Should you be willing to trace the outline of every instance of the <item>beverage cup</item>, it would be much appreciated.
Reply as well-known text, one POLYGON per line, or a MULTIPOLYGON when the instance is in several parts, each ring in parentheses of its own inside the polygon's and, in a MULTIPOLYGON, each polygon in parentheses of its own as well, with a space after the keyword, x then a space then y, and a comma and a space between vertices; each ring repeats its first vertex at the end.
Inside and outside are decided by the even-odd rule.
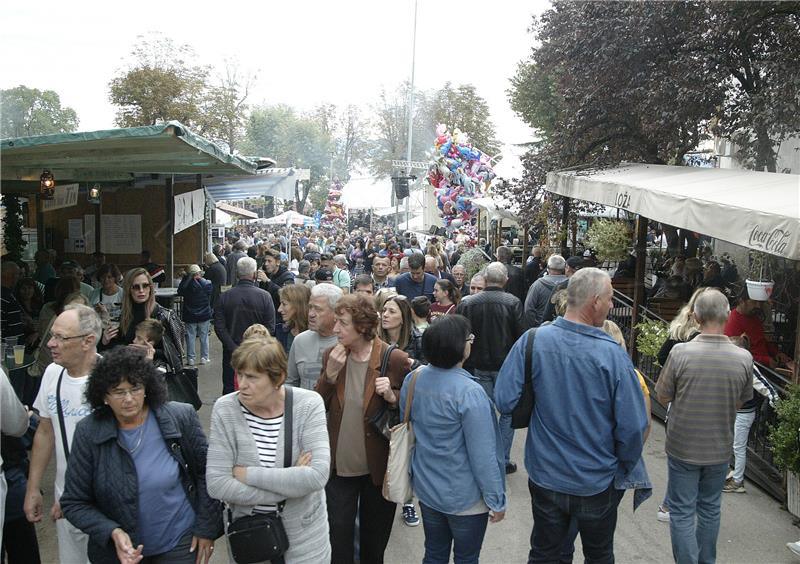
POLYGON ((15 357, 13 347, 6 346, 6 351, 5 349, 6 357, 6 363, 9 367, 13 367, 15 364, 15 357))
POLYGON ((14 336, 15 337, 7 337, 3 339, 4 343, 8 346, 12 347, 18 343, 18 337, 14 336))
POLYGON ((18 366, 24 363, 25 345, 15 345, 13 348, 13 353, 15 362, 18 366))

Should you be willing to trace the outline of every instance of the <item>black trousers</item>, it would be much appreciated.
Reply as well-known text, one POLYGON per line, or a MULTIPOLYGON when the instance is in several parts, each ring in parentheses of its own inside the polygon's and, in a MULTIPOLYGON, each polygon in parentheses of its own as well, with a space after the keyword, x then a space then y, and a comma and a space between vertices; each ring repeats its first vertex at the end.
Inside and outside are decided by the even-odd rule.
POLYGON ((232 352, 225 349, 223 349, 222 370, 223 395, 224 395, 234 392, 234 378, 235 376, 233 367, 231 366, 232 352))
POLYGON ((34 524, 27 521, 25 517, 11 521, 5 521, 3 528, 3 545, 0 554, 0 562, 6 562, 9 564, 40 564, 40 559, 39 548, 34 524))
POLYGON ((359 516, 360 538, 360 563, 365 564, 383 564, 385 550, 389 540, 397 505, 384 499, 378 487, 373 484, 369 475, 353 477, 342 477, 333 475, 326 486, 326 492, 332 554, 332 564, 354 564, 354 537, 356 512, 359 516))

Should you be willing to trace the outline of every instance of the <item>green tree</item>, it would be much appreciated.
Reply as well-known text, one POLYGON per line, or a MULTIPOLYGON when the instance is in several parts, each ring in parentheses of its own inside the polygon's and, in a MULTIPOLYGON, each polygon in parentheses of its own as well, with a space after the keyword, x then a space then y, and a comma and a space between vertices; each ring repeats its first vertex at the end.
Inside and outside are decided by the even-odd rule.
POLYGON ((209 68, 195 63, 193 49, 188 45, 177 45, 170 39, 154 32, 146 37, 140 36, 131 54, 132 62, 128 68, 109 82, 110 102, 118 108, 115 124, 120 127, 128 127, 150 125, 171 120, 177 120, 190 127, 204 124, 203 105, 208 93, 209 68))
MULTIPOLYGON (((490 118, 489 106, 484 99, 478 95, 475 87, 470 84, 454 86, 448 81, 442 88, 427 98, 428 102, 428 110, 435 129, 435 124, 442 123, 448 125, 452 131, 457 128, 468 134, 474 147, 491 156, 496 154, 499 150, 499 143, 495 138, 495 130, 490 118)), ((432 144, 432 137, 426 140, 428 144, 432 144)))
POLYGON ((313 116, 302 116, 287 105, 255 107, 251 112, 247 121, 246 133, 241 146, 243 153, 256 156, 268 156, 275 159, 278 167, 310 168, 310 181, 302 183, 303 191, 296 195, 297 209, 302 210, 310 192, 316 185, 327 185, 332 140, 330 136, 313 116))
POLYGON ((202 114, 197 118, 199 131, 211 139, 227 146, 229 152, 233 153, 245 132, 246 115, 248 108, 247 99, 257 78, 254 74, 242 70, 237 62, 233 60, 227 60, 223 71, 218 74, 216 83, 209 85, 202 104, 202 114))
POLYGON ((79 121, 75 110, 69 107, 62 107, 59 95, 55 91, 49 90, 42 91, 21 85, 14 88, 0 90, 0 105, 2 112, 0 119, 0 137, 7 138, 72 132, 77 130, 79 121))
POLYGON ((23 217, 22 216, 22 208, 18 197, 13 195, 3 194, 2 197, 3 215, 2 226, 2 237, 5 254, 5 258, 16 261, 21 259, 27 243, 22 236, 23 217))

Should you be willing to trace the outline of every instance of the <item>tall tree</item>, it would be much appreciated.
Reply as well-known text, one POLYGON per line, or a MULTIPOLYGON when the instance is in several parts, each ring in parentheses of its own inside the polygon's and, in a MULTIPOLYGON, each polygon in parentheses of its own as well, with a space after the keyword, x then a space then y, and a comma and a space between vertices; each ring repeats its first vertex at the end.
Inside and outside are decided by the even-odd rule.
POLYGON ((366 137, 368 125, 359 108, 353 105, 347 105, 340 113, 337 119, 337 127, 335 133, 336 154, 338 163, 337 170, 341 171, 342 180, 348 181, 353 170, 364 163, 368 153, 368 142, 366 137))
POLYGON ((495 130, 490 118, 489 106, 484 99, 478 95, 475 87, 470 84, 454 86, 448 82, 433 95, 428 97, 428 111, 434 124, 443 123, 449 126, 453 130, 457 128, 469 135, 473 146, 490 155, 496 154, 499 149, 499 143, 495 138, 495 130))
POLYGON ((315 186, 327 183, 332 141, 330 137, 313 117, 300 115, 291 107, 285 105, 256 107, 252 110, 247 122, 246 134, 241 146, 243 152, 249 155, 260 156, 268 156, 275 159, 278 167, 310 168, 310 181, 304 182, 302 192, 296 195, 297 210, 302 210, 310 192, 315 186))
POLYGON ((149 125, 176 119, 189 127, 203 123, 203 104, 208 88, 209 67, 194 63, 194 50, 188 45, 177 45, 170 39, 154 32, 146 37, 140 36, 131 54, 133 60, 128 68, 109 82, 110 102, 119 107, 115 123, 121 127, 149 125))
POLYGON ((233 153, 244 135, 245 129, 246 113, 248 109, 247 99, 256 80, 255 74, 243 70, 237 61, 229 59, 225 61, 225 67, 217 76, 215 82, 210 84, 202 104, 203 110, 199 120, 199 130, 206 136, 227 146, 229 152, 233 153))
POLYGON ((62 107, 59 95, 55 91, 49 90, 42 91, 21 85, 14 88, 0 90, 0 106, 2 110, 0 117, 0 137, 5 138, 72 132, 77 130, 79 123, 76 111, 69 107, 62 107))

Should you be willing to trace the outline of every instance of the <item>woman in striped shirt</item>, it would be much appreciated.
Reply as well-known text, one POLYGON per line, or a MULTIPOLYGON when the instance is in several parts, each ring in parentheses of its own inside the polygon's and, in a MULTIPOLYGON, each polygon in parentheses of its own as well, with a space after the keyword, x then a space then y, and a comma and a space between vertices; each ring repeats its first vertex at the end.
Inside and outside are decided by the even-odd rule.
POLYGON ((317 393, 292 387, 293 406, 290 414, 285 413, 287 357, 280 343, 272 337, 255 336, 245 340, 234 352, 231 363, 237 374, 239 390, 216 401, 212 414, 207 467, 207 487, 211 496, 224 502, 232 511, 234 519, 246 515, 277 511, 280 503, 285 501, 281 517, 289 540, 289 548, 284 556, 286 564, 329 562, 330 554, 327 513, 324 489, 330 470, 330 451, 323 400, 317 393), (283 433, 287 415, 292 417, 292 437, 286 437, 283 433), (287 439, 292 441, 291 460, 284 460, 284 443, 287 439))

